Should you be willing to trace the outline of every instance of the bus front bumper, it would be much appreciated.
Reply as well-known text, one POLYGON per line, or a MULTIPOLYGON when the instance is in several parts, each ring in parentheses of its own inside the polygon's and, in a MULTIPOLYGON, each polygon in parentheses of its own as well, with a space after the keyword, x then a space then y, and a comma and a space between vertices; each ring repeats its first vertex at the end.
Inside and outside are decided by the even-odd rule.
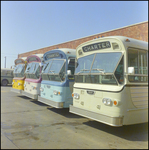
POLYGON ((33 94, 23 91, 22 90, 22 95, 26 96, 35 100, 37 100, 38 96, 38 94, 33 94))
POLYGON ((23 94, 22 93, 23 90, 20 90, 12 88, 11 87, 11 91, 19 94, 23 94))
POLYGON ((63 108, 64 102, 56 102, 42 97, 38 95, 38 101, 51 106, 57 108, 63 108))
POLYGON ((115 117, 107 116, 102 114, 87 110, 80 108, 70 105, 69 110, 69 112, 82 116, 88 118, 95 120, 99 122, 100 122, 113 126, 118 127, 123 125, 123 117, 115 117))

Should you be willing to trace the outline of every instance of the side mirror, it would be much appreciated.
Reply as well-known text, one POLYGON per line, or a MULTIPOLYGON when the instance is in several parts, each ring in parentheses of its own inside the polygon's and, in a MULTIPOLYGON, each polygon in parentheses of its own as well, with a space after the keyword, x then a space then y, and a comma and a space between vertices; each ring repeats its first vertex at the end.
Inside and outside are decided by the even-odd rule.
POLYGON ((71 75, 71 70, 67 70, 67 75, 71 75))
POLYGON ((42 67, 43 65, 43 63, 39 63, 39 66, 42 67))
POLYGON ((128 74, 135 74, 135 72, 134 67, 128 67, 128 74))

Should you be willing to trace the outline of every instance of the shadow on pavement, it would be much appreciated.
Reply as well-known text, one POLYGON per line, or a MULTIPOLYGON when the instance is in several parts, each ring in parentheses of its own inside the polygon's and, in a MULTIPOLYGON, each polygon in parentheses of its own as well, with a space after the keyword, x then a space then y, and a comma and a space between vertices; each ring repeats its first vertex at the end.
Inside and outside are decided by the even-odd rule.
POLYGON ((73 114, 69 112, 69 108, 58 108, 48 107, 50 108, 46 108, 49 109, 51 111, 52 111, 60 115, 62 115, 68 118, 84 118, 84 117, 77 115, 73 114))
POLYGON ((21 95, 22 96, 17 96, 24 99, 28 99, 31 100, 31 98, 21 95))
POLYGON ((82 123, 89 126, 103 131, 122 138, 130 141, 148 141, 148 123, 145 123, 133 125, 127 125, 119 127, 113 127, 96 121, 86 121, 88 122, 84 122, 82 123))
POLYGON ((49 106, 36 100, 31 99, 31 102, 41 106, 49 106))

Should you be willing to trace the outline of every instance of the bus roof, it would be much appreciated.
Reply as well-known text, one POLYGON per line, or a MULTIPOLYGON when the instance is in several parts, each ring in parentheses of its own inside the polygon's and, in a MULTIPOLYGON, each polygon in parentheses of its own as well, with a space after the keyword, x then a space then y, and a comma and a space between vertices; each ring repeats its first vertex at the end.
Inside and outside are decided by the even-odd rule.
POLYGON ((33 62, 39 61, 38 62, 40 61, 40 63, 43 59, 43 55, 45 54, 33 54, 27 57, 27 61, 28 63, 33 62), (36 58, 35 60, 29 60, 33 57, 37 57, 36 58))
POLYGON ((139 48, 148 50, 148 42, 143 41, 139 40, 124 36, 106 36, 108 37, 95 38, 97 39, 90 40, 79 45, 76 49, 76 50, 81 47, 88 44, 95 43, 101 41, 102 43, 102 41, 115 39, 122 42, 124 45, 125 46, 129 46, 127 45, 134 47, 135 46, 136 47, 137 46, 139 48), (129 40, 126 40, 127 39, 129 40))
MULTIPOLYGON (((68 54, 75 55, 76 55, 76 49, 66 48, 61 48, 57 49, 49 50, 51 51, 58 50, 63 51, 67 56, 67 54, 70 55, 68 54), (69 52, 70 52, 70 53, 69 54, 69 52)), ((48 52, 49 52, 49 51, 48 50, 48 52)))
MULTIPOLYGON (((66 58, 72 57, 76 57, 76 49, 66 48, 60 48, 58 49, 54 49, 46 52, 46 54, 45 52, 43 57, 44 61, 47 61, 46 56, 50 54, 55 53, 55 54, 60 52, 65 54, 66 58)), ((57 56, 54 56, 48 59, 48 60, 56 57, 57 56)))
POLYGON ((23 59, 24 61, 28 58, 26 57, 22 57, 17 59, 23 59))
POLYGON ((32 56, 36 56, 40 58, 40 60, 43 56, 43 54, 33 54, 27 57, 27 58, 32 56))

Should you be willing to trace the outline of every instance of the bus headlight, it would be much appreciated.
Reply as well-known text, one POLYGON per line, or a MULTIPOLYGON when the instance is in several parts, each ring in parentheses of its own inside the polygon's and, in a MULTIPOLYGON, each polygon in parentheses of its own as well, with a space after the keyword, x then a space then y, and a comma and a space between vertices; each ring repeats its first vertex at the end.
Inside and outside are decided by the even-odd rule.
POLYGON ((40 87, 40 91, 43 92, 44 90, 44 89, 40 87))
POLYGON ((36 91, 37 87, 33 86, 32 86, 33 91, 35 89, 36 91))
POLYGON ((109 106, 112 105, 112 100, 108 98, 103 98, 102 101, 104 104, 109 106))
POLYGON ((54 96, 55 95, 58 95, 58 92, 57 91, 53 91, 54 96))
POLYGON ((60 95, 62 93, 58 91, 53 91, 53 94, 56 95, 60 95))
POLYGON ((72 97, 76 98, 74 99, 79 99, 80 97, 78 93, 72 93, 72 97))

